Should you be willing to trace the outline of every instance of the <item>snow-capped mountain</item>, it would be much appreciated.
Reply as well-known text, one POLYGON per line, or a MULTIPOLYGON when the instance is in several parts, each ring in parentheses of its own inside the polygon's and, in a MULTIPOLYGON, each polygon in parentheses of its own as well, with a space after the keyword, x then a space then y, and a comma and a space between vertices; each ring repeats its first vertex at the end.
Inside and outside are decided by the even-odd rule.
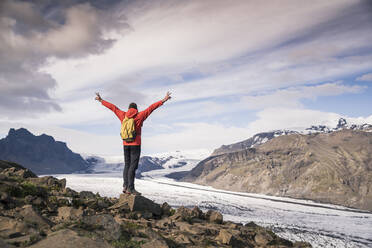
POLYGON ((291 130, 285 129, 259 133, 246 140, 236 143, 228 145, 223 145, 219 148, 215 149, 211 155, 212 156, 243 150, 250 148, 252 148, 267 142, 269 140, 279 136, 293 134, 304 134, 308 135, 316 133, 329 133, 340 130, 345 129, 357 130, 366 131, 372 131, 372 125, 368 124, 349 124, 346 119, 340 118, 337 123, 336 127, 331 127, 324 125, 316 125, 318 126, 313 125, 307 128, 299 128, 295 130, 291 130))
POLYGON ((372 131, 372 125, 368 124, 349 124, 344 118, 340 118, 336 127, 332 128, 324 125, 312 126, 309 128, 304 129, 306 130, 301 131, 299 132, 303 134, 322 133, 330 133, 336 131, 338 131, 344 129, 358 130, 367 131, 372 131))
MULTIPOLYGON (((191 151, 185 152, 177 151, 175 152, 159 154, 154 154, 151 161, 158 161, 162 169, 154 170, 149 170, 140 174, 145 177, 158 178, 166 176, 173 173, 177 173, 191 170, 204 158, 208 156, 208 152, 204 151, 191 151)), ((143 167, 146 168, 146 166, 143 167)))

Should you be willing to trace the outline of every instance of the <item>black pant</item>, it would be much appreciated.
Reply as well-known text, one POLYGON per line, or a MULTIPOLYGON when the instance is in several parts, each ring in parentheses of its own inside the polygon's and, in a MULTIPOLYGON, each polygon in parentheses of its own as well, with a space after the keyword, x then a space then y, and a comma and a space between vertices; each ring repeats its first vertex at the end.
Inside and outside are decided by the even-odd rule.
POLYGON ((139 159, 140 159, 141 146, 137 145, 133 146, 124 145, 124 155, 125 167, 123 172, 123 176, 124 182, 123 187, 127 187, 129 189, 134 189, 134 182, 136 169, 138 168, 139 159))

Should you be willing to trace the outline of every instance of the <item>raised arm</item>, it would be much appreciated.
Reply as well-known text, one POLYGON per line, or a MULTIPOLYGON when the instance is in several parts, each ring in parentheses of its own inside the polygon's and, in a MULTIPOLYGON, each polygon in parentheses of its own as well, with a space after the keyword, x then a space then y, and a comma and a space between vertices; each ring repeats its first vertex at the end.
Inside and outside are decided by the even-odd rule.
POLYGON ((145 110, 140 112, 139 115, 141 119, 146 120, 149 115, 156 109, 162 105, 164 103, 170 99, 171 99, 171 93, 169 92, 167 92, 166 96, 161 100, 157 102, 156 102, 151 105, 146 109, 145 110))
POLYGON ((96 93, 97 96, 96 96, 95 100, 99 101, 103 105, 113 111, 120 120, 122 120, 124 118, 125 114, 125 112, 121 110, 116 106, 113 104, 102 99, 99 93, 96 93))

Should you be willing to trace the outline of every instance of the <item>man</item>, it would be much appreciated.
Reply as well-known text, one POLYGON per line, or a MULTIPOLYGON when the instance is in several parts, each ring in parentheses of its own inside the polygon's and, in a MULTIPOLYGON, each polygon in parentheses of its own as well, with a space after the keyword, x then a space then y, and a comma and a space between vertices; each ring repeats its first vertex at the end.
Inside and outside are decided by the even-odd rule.
POLYGON ((130 119, 131 117, 134 121, 135 137, 133 141, 127 141, 123 140, 124 152, 124 156, 125 166, 123 174, 124 183, 123 184, 123 193, 133 194, 136 195, 140 195, 140 193, 135 190, 134 186, 135 172, 138 167, 140 157, 141 145, 141 130, 143 123, 146 119, 155 109, 159 107, 165 102, 171 99, 171 93, 167 92, 166 96, 161 100, 151 105, 146 109, 144 111, 138 112, 136 103, 130 103, 129 107, 127 112, 122 111, 114 105, 102 99, 98 92, 96 95, 96 100, 102 103, 106 107, 113 111, 122 123, 125 118, 130 119))

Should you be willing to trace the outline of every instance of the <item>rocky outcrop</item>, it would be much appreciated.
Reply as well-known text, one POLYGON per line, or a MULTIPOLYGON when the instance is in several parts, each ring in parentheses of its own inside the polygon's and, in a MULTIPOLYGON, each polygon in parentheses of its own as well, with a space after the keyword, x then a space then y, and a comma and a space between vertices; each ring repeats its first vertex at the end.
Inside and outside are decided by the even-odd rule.
POLYGON ((294 134, 277 137, 259 146, 239 151, 210 157, 201 162, 181 180, 230 190, 315 200, 320 202, 337 204, 372 211, 372 132, 345 130, 328 133, 321 133, 309 135, 294 134))
POLYGON ((192 209, 181 207, 175 210, 165 203, 160 206, 147 198, 140 196, 122 194, 119 199, 115 198, 102 197, 87 191, 79 193, 65 187, 66 182, 52 177, 24 177, 25 173, 19 172, 26 169, 19 167, 0 168, 0 174, 3 178, 0 182, 0 247, 7 247, 57 248, 74 247, 106 248, 111 247, 146 247, 150 248, 189 247, 312 247, 308 244, 299 242, 293 243, 279 237, 269 230, 258 226, 252 223, 245 225, 224 221, 222 215, 217 211, 202 212, 197 206, 192 209))
POLYGON ((71 151, 64 142, 55 141, 53 137, 43 134, 39 136, 35 136, 26 129, 22 128, 18 129, 10 129, 7 137, 0 140, 0 159, 10 161, 24 165, 24 166, 37 174, 47 174, 70 173, 87 169, 88 163, 78 154, 71 151))

